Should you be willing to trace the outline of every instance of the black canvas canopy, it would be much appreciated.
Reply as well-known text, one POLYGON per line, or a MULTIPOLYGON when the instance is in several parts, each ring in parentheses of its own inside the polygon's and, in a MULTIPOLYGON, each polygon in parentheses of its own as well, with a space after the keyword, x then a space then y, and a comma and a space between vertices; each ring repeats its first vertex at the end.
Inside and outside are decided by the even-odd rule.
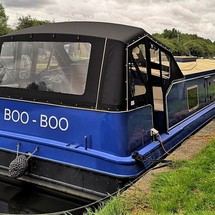
POLYGON ((27 28, 10 34, 11 36, 15 35, 32 34, 64 34, 81 35, 95 37, 103 38, 107 38, 111 40, 117 40, 122 42, 126 44, 131 42, 139 37, 141 37, 146 34, 147 34, 147 32, 140 28, 136 27, 118 24, 109 23, 97 22, 64 22, 60 23, 54 23, 38 26, 27 28))
POLYGON ((135 27, 117 24, 96 22, 65 22, 61 23, 52 23, 44 25, 27 28, 10 34, 0 38, 1 43, 9 41, 47 41, 56 42, 60 41, 83 42, 89 42, 92 46, 85 93, 79 96, 70 94, 70 95, 60 93, 44 92, 39 92, 35 89, 31 89, 31 91, 20 89, 0 89, 5 97, 11 97, 37 101, 48 101, 52 103, 67 105, 71 106, 86 107, 95 109, 118 110, 125 110, 126 102, 126 48, 128 44, 147 34, 143 29, 135 27))
MULTIPOLYGON (((0 38, 0 43, 1 47, 4 42, 24 42, 28 43, 37 42, 45 42, 60 43, 69 42, 78 44, 79 43, 88 43, 91 47, 89 63, 85 89, 83 94, 76 95, 76 94, 57 91, 51 92, 51 90, 47 91, 39 91, 36 87, 28 89, 0 87, 0 92, 2 96, 6 97, 43 102, 48 102, 53 104, 57 104, 85 108, 116 111, 123 110, 127 110, 128 102, 128 52, 125 50, 145 37, 155 41, 148 33, 141 28, 118 24, 97 22, 63 22, 61 23, 52 23, 44 25, 31 27, 15 32, 0 38)), ((57 50, 61 53, 62 62, 70 59, 65 59, 67 51, 62 48, 57 50)), ((35 55, 39 51, 35 51, 31 56, 35 55)), ((173 80, 170 77, 168 84, 173 80)), ((38 61, 35 59, 30 59, 33 61, 38 61)))

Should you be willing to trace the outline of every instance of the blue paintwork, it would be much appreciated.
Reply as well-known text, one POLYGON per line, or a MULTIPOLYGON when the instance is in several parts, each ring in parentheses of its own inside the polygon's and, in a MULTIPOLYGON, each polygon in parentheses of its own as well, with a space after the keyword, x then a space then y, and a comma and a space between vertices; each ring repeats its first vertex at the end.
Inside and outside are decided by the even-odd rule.
POLYGON ((168 116, 169 128, 170 128, 177 125, 177 123, 181 122, 194 113, 202 109, 202 108, 215 101, 215 86, 214 84, 215 76, 214 72, 209 72, 204 76, 196 75, 195 79, 192 75, 192 79, 186 79, 182 81, 176 82, 171 86, 171 90, 169 92, 167 96, 167 104, 168 116), (199 106, 194 110, 190 111, 188 110, 187 95, 187 87, 198 86, 198 96, 199 106))
POLYGON ((151 106, 147 106, 143 108, 130 112, 114 113, 98 112, 89 110, 85 110, 42 104, 5 99, 0 99, 0 126, 1 148, 15 152, 17 143, 20 142, 21 144, 20 150, 22 153, 31 152, 39 145, 39 150, 34 156, 74 166, 79 166, 96 171, 101 171, 107 174, 116 174, 121 176, 138 174, 139 170, 134 168, 135 162, 131 157, 131 153, 141 147, 150 143, 150 137, 149 132, 152 126, 151 110, 151 106), (62 122, 60 126, 56 126, 56 119, 62 122), (46 123, 51 116, 51 120, 48 126, 46 123))
MULTIPOLYGON (((35 155, 35 157, 51 160, 76 167, 81 167, 89 170, 119 177, 135 177, 145 171, 151 164, 147 163, 145 166, 137 165, 136 161, 131 157, 132 152, 136 150, 132 147, 132 141, 137 142, 136 134, 140 136, 139 140, 143 140, 139 132, 144 126, 148 133, 153 124, 150 120, 140 120, 145 114, 150 115, 151 106, 129 112, 121 113, 112 113, 96 112, 85 110, 76 110, 72 108, 63 107, 19 101, 4 99, 0 99, 0 117, 1 123, 0 127, 1 145, 1 149, 3 149, 15 152, 17 143, 21 143, 20 151, 23 153, 31 152, 39 145, 39 150, 35 155), (40 114, 60 118, 64 117, 68 119, 69 125, 67 132, 59 129, 43 128, 39 126, 40 114), (17 110, 21 112, 26 111, 29 115, 29 122, 26 124, 4 120, 4 111, 5 107, 11 110, 17 110), (85 145, 85 135, 90 139, 87 148, 85 145), (38 122, 33 122, 34 119, 38 122)), ((195 114, 174 129, 170 130, 168 134, 161 134, 166 150, 176 147, 184 139, 202 125, 206 119, 208 120, 214 116, 215 112, 215 104, 211 104, 202 111, 195 114)), ((141 155, 150 156, 157 159, 163 156, 164 153, 160 147, 159 142, 151 142, 147 141, 144 147, 137 145, 136 149, 141 155)))
MULTIPOLYGON (((1 149, 16 152, 17 143, 21 143, 20 153, 33 152, 38 145, 40 150, 36 152, 35 157, 54 161, 75 167, 80 167, 88 170, 119 177, 136 177, 152 165, 152 163, 146 162, 140 166, 132 157, 133 151, 138 151, 141 155, 156 159, 163 157, 165 153, 162 149, 159 142, 153 141, 150 135, 150 130, 153 126, 152 107, 149 105, 141 108, 126 112, 104 112, 81 109, 31 102, 1 98, 0 101, 0 127, 1 149)), ((203 76, 194 80, 187 80, 173 84, 167 98, 169 121, 178 117, 177 125, 169 129, 168 134, 164 133, 160 135, 166 150, 170 150, 174 148, 179 144, 193 132, 209 120, 215 116, 215 102, 210 104, 200 96, 200 108, 191 113, 187 111, 185 89, 189 86, 196 85, 203 86, 205 80, 203 76), (174 109, 170 112, 171 104, 174 107, 176 100, 181 102, 185 105, 183 110, 188 112, 185 116, 183 111, 174 109)))

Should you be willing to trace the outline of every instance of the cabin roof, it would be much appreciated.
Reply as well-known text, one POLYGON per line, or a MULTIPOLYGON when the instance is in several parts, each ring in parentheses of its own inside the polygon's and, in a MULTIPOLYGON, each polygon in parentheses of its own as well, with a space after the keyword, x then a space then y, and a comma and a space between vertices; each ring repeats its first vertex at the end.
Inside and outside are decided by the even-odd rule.
POLYGON ((119 24, 108 23, 100 22, 63 22, 59 23, 52 23, 44 25, 31 27, 30 28, 26 28, 16 32, 11 33, 10 36, 14 35, 29 34, 66 34, 81 35, 97 37, 104 38, 121 41, 121 42, 126 43, 132 42, 134 40, 147 34, 148 36, 148 33, 141 28, 130 26, 119 24))
POLYGON ((209 71, 215 71, 215 60, 211 59, 197 59, 196 61, 188 62, 178 62, 178 65, 184 75, 188 75, 202 72, 209 71))

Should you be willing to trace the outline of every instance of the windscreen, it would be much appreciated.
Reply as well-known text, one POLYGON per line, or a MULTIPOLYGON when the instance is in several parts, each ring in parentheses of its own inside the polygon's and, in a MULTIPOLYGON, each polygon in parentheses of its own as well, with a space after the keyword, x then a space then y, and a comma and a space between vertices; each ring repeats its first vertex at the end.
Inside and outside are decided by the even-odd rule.
POLYGON ((39 91, 47 91, 68 94, 83 95, 85 91, 88 70, 91 50, 91 44, 83 42, 4 42, 1 49, 0 60, 1 58, 0 67, 0 87, 4 87, 28 89, 36 89, 39 91))

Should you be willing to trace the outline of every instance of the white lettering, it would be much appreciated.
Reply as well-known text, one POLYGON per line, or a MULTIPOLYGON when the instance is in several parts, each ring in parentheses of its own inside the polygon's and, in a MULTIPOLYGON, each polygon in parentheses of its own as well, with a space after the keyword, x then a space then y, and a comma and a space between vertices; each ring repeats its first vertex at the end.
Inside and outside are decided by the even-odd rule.
POLYGON ((58 120, 55 116, 51 116, 49 119, 49 127, 52 129, 56 129, 58 126, 58 120))
POLYGON ((8 121, 11 120, 16 123, 20 121, 23 124, 27 124, 29 121, 29 114, 27 112, 23 111, 24 112, 18 112, 20 111, 16 110, 11 111, 10 109, 6 108, 4 110, 4 120, 8 121))
POLYGON ((41 114, 40 117, 40 127, 46 128, 47 127, 48 127, 54 130, 58 128, 63 131, 66 131, 68 129, 69 125, 69 124, 68 120, 64 117, 58 119, 57 117, 52 115, 53 116, 48 117, 47 115, 41 114))
MULTIPOLYGON (((69 122, 67 118, 63 117, 59 118, 55 116, 48 116, 44 114, 40 114, 39 126, 42 128, 49 128, 53 130, 58 129, 62 130, 60 131, 64 131, 68 130, 69 126, 69 122)), ((30 119, 30 118, 29 114, 25 111, 22 112, 17 110, 13 110, 6 108, 4 110, 4 120, 7 121, 11 121, 15 123, 17 123, 19 122, 25 125, 26 123, 27 125, 30 119)), ((33 123, 37 123, 37 120, 33 119, 32 120, 33 123)))
POLYGON ((59 123, 59 127, 62 131, 66 131, 68 129, 69 125, 69 123, 67 119, 63 117, 61 119, 60 117, 59 123))
POLYGON ((8 121, 11 120, 11 113, 10 109, 5 108, 4 111, 4 120, 8 121))
POLYGON ((48 126, 47 117, 46 115, 41 114, 40 117, 40 127, 46 128, 48 126))
POLYGON ((17 110, 13 110, 15 111, 12 111, 11 115, 12 119, 14 122, 18 122, 20 119, 20 115, 18 111, 17 110))
POLYGON ((28 113, 24 111, 24 112, 21 113, 20 117, 21 121, 23 124, 27 124, 29 121, 29 117, 28 113))

